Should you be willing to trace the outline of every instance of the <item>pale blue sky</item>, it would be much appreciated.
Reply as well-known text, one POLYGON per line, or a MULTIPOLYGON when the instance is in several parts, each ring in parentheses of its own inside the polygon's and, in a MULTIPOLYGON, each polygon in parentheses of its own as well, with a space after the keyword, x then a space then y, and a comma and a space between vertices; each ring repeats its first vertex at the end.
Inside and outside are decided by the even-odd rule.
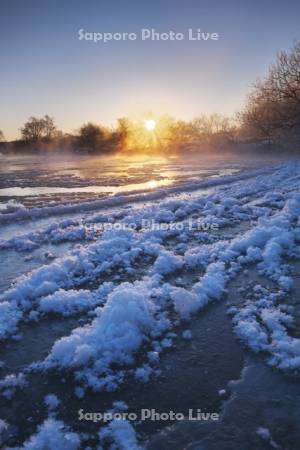
POLYGON ((39 0, 2 0, 0 4, 0 96, 1 100, 0 127, 8 138, 17 137, 21 126, 29 116, 47 114, 54 116, 59 127, 66 131, 76 130, 83 122, 92 121, 113 124, 118 117, 137 114, 151 109, 156 114, 168 113, 179 118, 191 118, 205 112, 216 111, 227 114, 234 114, 242 105, 251 84, 259 76, 263 76, 278 50, 289 48, 295 39, 299 38, 300 4, 295 0, 261 0, 257 1, 235 0, 150 0, 79 0, 39 0), (108 32, 125 31, 138 33, 143 28, 155 28, 160 31, 174 30, 186 33, 187 28, 199 28, 204 31, 219 32, 220 40, 215 42, 165 41, 156 42, 146 41, 113 42, 103 45, 78 40, 78 30, 82 28, 91 31, 108 32))

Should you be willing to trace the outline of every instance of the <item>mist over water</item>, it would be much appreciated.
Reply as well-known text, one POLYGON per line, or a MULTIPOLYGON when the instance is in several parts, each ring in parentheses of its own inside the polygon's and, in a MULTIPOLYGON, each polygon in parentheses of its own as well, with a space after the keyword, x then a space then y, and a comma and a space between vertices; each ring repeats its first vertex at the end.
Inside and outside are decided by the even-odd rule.
POLYGON ((232 152, 218 152, 181 155, 151 155, 143 154, 125 155, 120 153, 113 156, 96 156, 71 152, 61 153, 57 151, 33 154, 12 154, 0 156, 0 199, 5 200, 13 198, 25 199, 48 195, 50 199, 59 196, 77 194, 84 196, 89 194, 105 196, 121 193, 152 190, 174 184, 233 174, 245 169, 262 167, 271 163, 278 163, 283 159, 280 155, 254 154, 239 154, 236 150, 232 152))

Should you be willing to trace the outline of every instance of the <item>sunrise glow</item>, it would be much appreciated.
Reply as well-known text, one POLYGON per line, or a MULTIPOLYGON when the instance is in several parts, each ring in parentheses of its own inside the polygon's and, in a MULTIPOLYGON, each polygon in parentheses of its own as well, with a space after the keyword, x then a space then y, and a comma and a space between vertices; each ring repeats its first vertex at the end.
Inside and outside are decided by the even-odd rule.
POLYGON ((156 122, 154 120, 150 119, 148 120, 146 120, 145 123, 145 127, 148 131, 152 131, 154 130, 156 126, 156 122))

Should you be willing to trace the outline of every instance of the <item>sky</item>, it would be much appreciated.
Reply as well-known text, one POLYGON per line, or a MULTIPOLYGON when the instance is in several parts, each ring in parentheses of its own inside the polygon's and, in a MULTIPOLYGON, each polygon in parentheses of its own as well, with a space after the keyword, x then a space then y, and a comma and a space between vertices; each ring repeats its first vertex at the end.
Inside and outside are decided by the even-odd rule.
POLYGON ((8 139, 14 139, 20 136, 20 128, 29 117, 47 114, 54 117, 59 128, 67 132, 73 132, 82 124, 90 121, 114 126, 117 118, 126 116, 136 117, 150 110, 154 114, 168 114, 177 118, 190 119, 204 113, 217 112, 232 116, 242 107, 253 82, 266 74, 268 66, 274 59, 278 50, 289 49, 295 40, 300 38, 300 1, 293 0, 116 0, 0 0, 0 128, 8 139), (137 39, 93 43, 84 39, 78 40, 81 28, 85 32, 114 33, 119 32, 136 33, 137 39), (184 34, 184 40, 141 40, 141 30, 145 28, 167 33, 172 30, 184 34), (187 36, 189 28, 219 34, 219 40, 199 41, 190 41, 187 36))

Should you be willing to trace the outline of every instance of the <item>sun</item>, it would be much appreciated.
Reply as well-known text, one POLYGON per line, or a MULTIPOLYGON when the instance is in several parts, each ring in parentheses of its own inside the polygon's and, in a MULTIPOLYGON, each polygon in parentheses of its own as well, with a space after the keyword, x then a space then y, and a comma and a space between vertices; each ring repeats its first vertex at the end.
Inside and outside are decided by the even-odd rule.
POLYGON ((156 122, 154 120, 150 119, 149 120, 145 120, 145 128, 149 131, 150 131, 154 130, 156 126, 156 122))

